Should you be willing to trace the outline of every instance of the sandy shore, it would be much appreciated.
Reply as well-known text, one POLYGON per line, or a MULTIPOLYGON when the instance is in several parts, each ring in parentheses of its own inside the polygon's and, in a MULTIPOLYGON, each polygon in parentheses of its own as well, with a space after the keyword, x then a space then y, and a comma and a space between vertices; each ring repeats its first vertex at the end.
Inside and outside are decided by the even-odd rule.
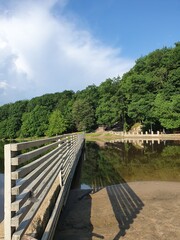
POLYGON ((137 239, 140 240, 168 240, 166 239, 176 240, 180 239, 180 182, 134 182, 116 185, 102 189, 93 194, 88 194, 88 192, 73 190, 68 201, 66 209, 63 214, 67 217, 62 216, 61 222, 58 226, 54 240, 62 239, 63 240, 97 239, 118 240, 116 239, 131 240, 137 239))
MULTIPOLYGON (((99 239, 116 240, 120 239, 125 240, 132 240, 136 239, 141 240, 180 240, 180 182, 131 182, 112 186, 97 190, 94 194, 90 194, 89 190, 72 190, 66 206, 59 222, 54 240, 70 240, 68 239, 78 240, 93 239, 91 240, 99 239)), ((3 222, 0 223, 0 239, 3 239, 3 222)))
POLYGON ((165 140, 175 140, 179 141, 180 139, 180 134, 158 134, 160 135, 154 134, 128 134, 122 135, 121 133, 110 131, 97 131, 99 132, 90 133, 86 133, 85 135, 86 141, 93 141, 106 142, 114 140, 118 140, 120 141, 128 139, 133 140, 141 139, 142 140, 146 140, 148 139, 149 141, 156 140, 162 141, 165 140))

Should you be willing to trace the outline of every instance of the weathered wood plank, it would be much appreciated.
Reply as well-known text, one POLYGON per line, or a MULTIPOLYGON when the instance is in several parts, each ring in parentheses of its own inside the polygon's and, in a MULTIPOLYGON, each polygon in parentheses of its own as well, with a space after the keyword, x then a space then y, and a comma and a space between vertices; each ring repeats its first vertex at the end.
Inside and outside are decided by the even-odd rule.
POLYGON ((19 155, 14 158, 12 158, 11 163, 13 165, 19 165, 27 162, 28 161, 29 161, 38 156, 44 152, 49 150, 53 148, 54 147, 58 146, 59 142, 55 142, 55 143, 50 144, 37 149, 23 154, 19 155))
POLYGON ((29 225, 29 224, 39 208, 42 202, 46 196, 48 192, 55 180, 59 172, 60 168, 61 167, 57 168, 56 169, 56 173, 52 175, 52 177, 49 181, 45 186, 44 190, 39 197, 37 202, 34 203, 33 208, 31 208, 29 212, 26 215, 24 219, 18 227, 15 233, 13 234, 12 239, 13 240, 17 240, 21 239, 22 236, 26 230, 29 225))
POLYGON ((75 134, 63 134, 65 135, 60 135, 55 137, 39 140, 31 141, 27 142, 17 143, 11 144, 11 149, 9 150, 14 151, 18 151, 27 149, 33 147, 37 147, 43 145, 47 143, 58 141, 59 139, 63 139, 72 135, 77 135, 75 134))
POLYGON ((11 185, 12 187, 11 182, 11 157, 10 144, 6 145, 5 146, 4 152, 5 158, 5 185, 4 204, 5 214, 4 218, 4 222, 5 238, 6 240, 11 239, 12 232, 11 227, 11 185))
MULTIPOLYGON (((34 210, 34 206, 33 206, 36 201, 39 201, 41 194, 44 190, 48 183, 51 179, 55 179, 52 176, 56 175, 57 176, 59 172, 60 168, 60 162, 59 165, 55 165, 41 183, 36 190, 37 190, 35 195, 30 197, 36 198, 34 199, 36 200, 29 198, 29 199, 17 213, 12 219, 11 224, 13 226, 18 227, 24 218, 28 213, 32 206, 34 210)), ((51 186, 48 189, 47 187, 47 192, 48 192, 51 186)))
MULTIPOLYGON (((8 226, 5 230, 5 240, 16 239, 21 239, 30 222, 40 206, 45 197, 49 191, 55 179, 59 174, 61 189, 65 189, 63 200, 62 199, 63 205, 66 200, 67 196, 75 169, 80 156, 79 155, 82 146, 83 140, 78 134, 68 134, 62 135, 53 138, 33 141, 27 143, 9 144, 5 151, 6 164, 5 168, 9 172, 7 180, 5 180, 5 185, 7 182, 8 188, 5 187, 7 193, 5 199, 6 204, 5 217, 8 226), (33 147, 40 147, 34 150, 29 149, 29 152, 18 155, 18 151, 30 148, 33 147), (27 164, 18 169, 18 164, 23 164, 27 164), (26 162, 30 160, 30 164, 26 162), (15 232, 15 227, 17 228, 15 232)), ((53 233, 53 229, 49 235, 49 239, 52 239, 53 233)), ((56 223, 56 220, 58 213, 54 220, 56 223)))
POLYGON ((29 198, 31 193, 30 192, 26 190, 27 191, 22 192, 21 194, 16 197, 16 201, 12 202, 11 207, 11 211, 15 211, 17 212, 24 204, 29 198))
POLYGON ((51 216, 45 230, 43 235, 41 239, 42 240, 52 240, 54 235, 54 234, 57 224, 62 208, 64 204, 65 198, 67 198, 70 188, 72 182, 72 178, 74 174, 74 172, 76 168, 79 158, 81 154, 82 149, 80 149, 80 151, 76 159, 74 159, 75 163, 73 168, 72 170, 72 174, 69 175, 65 186, 63 186, 60 192, 55 205, 51 216))
MULTIPOLYGON (((16 211, 18 211, 24 204, 28 199, 29 198, 31 193, 34 191, 36 191, 38 194, 39 190, 36 189, 40 187, 42 185, 42 189, 43 188, 44 180, 44 176, 46 176, 46 174, 48 170, 48 168, 46 172, 44 172, 43 176, 39 176, 39 179, 36 178, 36 181, 32 181, 30 185, 29 184, 27 188, 25 188, 25 190, 19 195, 17 195, 17 197, 16 201, 11 204, 11 210, 16 211), (38 184, 40 183, 39 182, 43 183, 43 184, 38 184), (43 182, 42 180, 43 178, 43 182)), ((61 164, 63 163, 59 162, 59 158, 62 156, 59 155, 57 159, 56 158, 57 163, 55 163, 57 167, 57 164, 60 165, 58 164, 63 165, 61 164)), ((50 170, 50 166, 49 164, 49 168, 50 170)), ((20 190, 15 190, 18 191, 20 190)), ((13 192, 16 193, 18 192, 13 192)))
POLYGON ((12 195, 18 195, 29 185, 33 183, 36 185, 37 184, 41 181, 43 181, 44 176, 51 170, 53 166, 57 164, 58 162, 62 163, 58 160, 62 157, 62 154, 59 154, 59 156, 56 152, 56 155, 51 156, 48 161, 42 164, 37 168, 29 174, 24 178, 20 180, 19 181, 15 187, 13 187, 11 191, 12 195))
POLYGON ((65 148, 65 143, 63 143, 63 144, 59 146, 55 149, 39 158, 32 162, 20 168, 14 172, 12 172, 11 177, 12 179, 16 180, 20 178, 22 178, 35 169, 40 165, 47 161, 49 162, 49 160, 47 159, 49 159, 56 154, 60 154, 64 152, 65 148))

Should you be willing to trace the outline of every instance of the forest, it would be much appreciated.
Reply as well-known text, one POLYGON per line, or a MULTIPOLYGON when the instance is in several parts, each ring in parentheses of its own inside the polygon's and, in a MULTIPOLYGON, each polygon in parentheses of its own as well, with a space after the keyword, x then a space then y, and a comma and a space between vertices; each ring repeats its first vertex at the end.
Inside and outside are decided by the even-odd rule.
POLYGON ((173 47, 169 48, 165 47, 156 50, 136 60, 135 66, 121 77, 115 77, 112 79, 107 79, 98 86, 92 84, 83 90, 75 92, 69 90, 45 95, 27 100, 18 101, 0 106, 0 139, 8 139, 32 137, 52 136, 63 133, 78 131, 84 131, 89 132, 93 131, 99 126, 104 126, 108 129, 116 128, 122 131, 128 131, 134 123, 141 123, 144 131, 149 130, 151 126, 154 131, 179 132, 180 128, 180 42, 177 42, 173 47))

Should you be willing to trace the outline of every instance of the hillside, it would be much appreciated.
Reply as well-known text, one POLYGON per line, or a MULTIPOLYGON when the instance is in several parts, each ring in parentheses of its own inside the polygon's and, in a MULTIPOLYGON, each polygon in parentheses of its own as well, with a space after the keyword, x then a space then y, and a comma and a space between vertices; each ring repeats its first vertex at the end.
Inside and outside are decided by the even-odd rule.
POLYGON ((138 122, 142 124, 145 130, 153 129, 154 131, 158 130, 163 131, 175 132, 179 131, 180 125, 180 41, 172 48, 166 48, 158 49, 143 57, 137 59, 135 66, 121 78, 119 77, 106 80, 98 86, 92 85, 81 91, 76 92, 70 91, 65 91, 60 93, 48 94, 28 100, 24 100, 13 103, 6 104, 0 107, 0 138, 8 138, 42 136, 46 135, 51 136, 65 132, 80 131, 92 131, 101 125, 111 128, 115 127, 122 130, 128 130, 134 123, 138 122))

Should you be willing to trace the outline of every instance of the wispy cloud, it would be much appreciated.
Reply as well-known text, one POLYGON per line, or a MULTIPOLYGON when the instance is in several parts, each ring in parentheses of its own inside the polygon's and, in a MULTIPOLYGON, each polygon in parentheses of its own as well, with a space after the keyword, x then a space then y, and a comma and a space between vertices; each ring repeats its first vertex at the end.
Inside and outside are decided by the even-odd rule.
POLYGON ((19 1, 15 0, 0 6, 0 104, 7 102, 31 97, 49 92, 53 92, 62 91, 66 89, 78 90, 82 89, 91 84, 98 84, 109 77, 114 77, 122 74, 130 69, 134 63, 132 60, 121 58, 120 49, 116 49, 105 45, 93 36, 85 29, 79 28, 78 24, 70 21, 63 12, 63 7, 67 0, 60 1, 50 0, 36 0, 19 1), (58 4, 58 17, 54 12, 55 4, 58 4))

